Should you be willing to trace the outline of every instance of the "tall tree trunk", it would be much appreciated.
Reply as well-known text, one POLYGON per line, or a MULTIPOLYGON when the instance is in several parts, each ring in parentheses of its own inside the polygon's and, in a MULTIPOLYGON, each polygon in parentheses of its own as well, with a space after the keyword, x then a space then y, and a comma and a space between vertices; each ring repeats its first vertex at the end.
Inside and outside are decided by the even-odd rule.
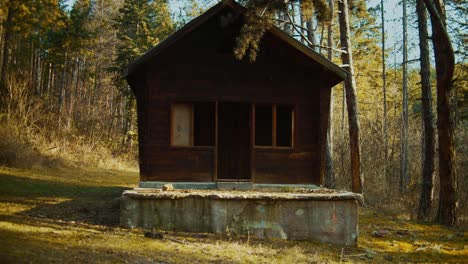
POLYGON ((360 147, 358 110, 356 94, 356 85, 354 73, 350 35, 348 8, 348 4, 347 0, 338 1, 340 33, 340 39, 342 48, 345 52, 341 55, 343 64, 348 68, 347 78, 345 82, 346 100, 348 111, 349 132, 350 142, 352 189, 353 192, 359 193, 363 193, 363 181, 360 169, 361 169, 360 160, 361 162, 360 153, 360 147))
POLYGON ((70 87, 69 98, 69 103, 67 119, 67 130, 71 130, 73 123, 74 109, 78 95, 79 74, 79 70, 80 60, 76 57, 73 69, 72 80, 70 87))
POLYGON ((36 85, 35 87, 36 69, 36 57, 35 46, 32 40, 30 42, 29 53, 30 51, 29 73, 28 78, 29 78, 28 83, 30 90, 34 92, 35 96, 39 94, 36 85))
MULTIPOLYGON (((293 32, 293 28, 291 24, 290 23, 284 22, 283 25, 283 29, 288 35, 292 36, 293 32)), ((288 18, 286 13, 290 11, 288 10, 280 10, 280 19, 283 21, 288 21, 288 18)), ((287 9, 287 6, 286 7, 287 9)))
POLYGON ((388 149, 387 126, 387 94, 386 71, 386 57, 385 52, 386 48, 385 35, 385 21, 384 4, 384 0, 381 0, 381 17, 382 25, 381 29, 382 59, 382 78, 383 86, 382 84, 383 100, 383 105, 382 128, 382 135, 384 147, 383 151, 384 153, 383 178, 386 179, 387 166, 388 156, 388 149))
POLYGON ((305 18, 302 11, 301 6, 299 8, 300 15, 301 27, 301 34, 302 34, 301 38, 301 42, 303 43, 307 43, 306 39, 303 37, 306 36, 306 32, 305 28, 306 24, 305 18))
POLYGON ((325 33, 325 22, 322 22, 322 24, 320 38, 318 46, 319 46, 319 50, 318 53, 322 54, 323 41, 325 33))
POLYGON ((41 64, 40 53, 39 49, 36 49, 35 54, 36 52, 36 58, 35 73, 36 71, 35 79, 35 83, 36 89, 35 87, 36 92, 38 95, 42 95, 42 85, 41 87, 42 81, 42 71, 41 64))
POLYGON ((439 204, 437 220, 442 224, 450 226, 455 225, 457 221, 457 202, 458 198, 457 181, 457 177, 455 167, 455 161, 454 138, 453 132, 454 127, 450 114, 450 95, 455 64, 454 52, 446 26, 445 3, 441 0, 424 0, 426 7, 429 12, 432 28, 432 39, 434 50, 436 66, 437 84, 437 124, 439 151, 439 173, 440 181, 439 204))
MULTIPOLYGON (((327 132, 326 147, 326 159, 325 186, 328 188, 335 188, 334 166, 333 163, 333 119, 334 97, 334 89, 332 89, 330 97, 329 115, 329 119, 327 132)), ((333 51, 332 52, 333 44, 333 30, 332 32, 333 23, 334 5, 333 0, 329 0, 329 5, 332 16, 327 26, 327 45, 328 47, 327 56, 330 61, 332 61, 333 51)))
POLYGON ((5 26, 4 28, 4 23, 0 23, 0 47, 2 52, 0 54, 0 73, 1 73, 3 58, 4 39, 4 32, 5 26))
MULTIPOLYGON (((125 97, 125 104, 126 104, 125 108, 123 124, 124 128, 124 139, 123 144, 127 146, 132 146, 133 144, 132 136, 130 132, 132 131, 133 127, 133 122, 134 110, 136 106, 136 100, 130 96, 125 97)), ((131 89, 128 86, 127 89, 131 89)))
MULTIPOLYGON (((100 82, 102 78, 101 69, 99 63, 96 68, 96 72, 95 77, 93 89, 91 92, 92 94, 89 99, 89 102, 96 103, 97 99, 98 101, 100 97, 100 82)), ((94 115, 94 106, 91 110, 91 115, 94 115)))
POLYGON ((401 142, 400 170, 400 192, 404 192, 406 189, 409 182, 408 167, 408 98, 407 63, 407 27, 406 0, 403 0, 403 63, 402 67, 403 72, 402 107, 402 119, 401 142))
MULTIPOLYGON (((291 18, 292 21, 290 21, 294 24, 296 24, 296 11, 294 6, 291 2, 289 5, 287 5, 288 10, 286 11, 290 14, 291 18)), ((291 25, 291 35, 293 35, 294 26, 291 25)))
MULTIPOLYGON (((4 30, 5 30, 4 36, 3 47, 3 52, 2 65, 0 75, 0 96, 4 95, 7 93, 5 85, 6 85, 6 74, 8 70, 9 56, 10 47, 12 35, 11 29, 12 25, 13 13, 12 3, 10 1, 8 7, 7 13, 8 11, 7 18, 5 24, 4 30)), ((0 103, 0 107, 2 107, 1 104, 1 100, 0 103)))
POLYGON ((58 123, 59 131, 61 128, 61 122, 63 106, 64 102, 65 92, 65 88, 66 76, 67 70, 68 52, 65 52, 64 58, 64 62, 61 79, 59 94, 58 107, 58 123))
POLYGON ((50 95, 51 86, 52 74, 52 63, 49 62, 48 64, 48 68, 47 81, 45 93, 48 95, 50 95))
POLYGON ((307 32, 307 37, 310 43, 310 45, 309 45, 311 49, 316 50, 315 34, 313 26, 313 17, 312 17, 306 22, 307 32))
POLYGON ((50 64, 52 69, 51 72, 50 78, 50 82, 48 82, 49 89, 48 91, 48 95, 49 95, 53 94, 56 85, 55 84, 55 66, 52 64, 50 64))
POLYGON ((418 220, 429 220, 432 205, 433 195, 434 160, 435 151, 434 126, 434 119, 432 109, 432 96, 430 78, 430 58, 429 54, 427 20, 426 11, 424 3, 424 0, 416 0, 416 9, 418 20, 420 56, 420 70, 422 94, 422 117, 424 130, 422 152, 423 156, 422 169, 422 187, 419 204, 418 215, 418 220))

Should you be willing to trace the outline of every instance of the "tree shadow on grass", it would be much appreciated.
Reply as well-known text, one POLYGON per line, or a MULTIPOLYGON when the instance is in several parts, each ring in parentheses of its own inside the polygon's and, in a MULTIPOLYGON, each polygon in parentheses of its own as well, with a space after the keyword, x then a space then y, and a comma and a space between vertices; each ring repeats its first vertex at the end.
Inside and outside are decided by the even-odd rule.
MULTIPOLYGON (((63 228, 70 230, 76 230, 79 234, 83 233, 82 226, 77 223, 88 224, 90 229, 104 231, 109 230, 109 234, 116 232, 119 221, 119 202, 118 198, 126 188, 112 185, 98 186, 28 178, 9 175, 0 173, 0 203, 25 205, 28 209, 11 214, 0 214, 0 220, 15 224, 48 228, 55 230, 63 228)), ((423 252, 414 252, 406 253, 383 250, 378 252, 374 259, 368 259, 364 257, 355 261, 391 261, 444 261, 453 260, 463 262, 463 256, 457 253, 453 254, 428 250, 423 252)), ((0 237, 0 242, 9 240, 8 233, 14 237, 20 237, 21 242, 34 249, 51 253, 46 255, 59 262, 68 256, 69 250, 59 243, 42 243, 39 238, 35 238, 33 233, 20 232, 4 229, 0 237)), ((110 256, 115 254, 119 257, 116 262, 125 262, 128 258, 144 264, 148 258, 142 252, 130 253, 125 250, 116 250, 103 245, 98 249, 92 248, 94 257, 103 261, 110 256)), ((279 241, 271 242, 266 241, 250 240, 248 243, 254 246, 268 247, 277 250, 298 247, 308 254, 312 254, 320 245, 308 242, 279 241)), ((234 238, 217 235, 205 235, 171 232, 166 234, 181 241, 185 240, 195 243, 214 243, 218 241, 234 240, 243 243, 244 238, 234 238)), ((87 259, 81 256, 82 252, 89 252, 89 246, 78 245, 68 247, 73 252, 71 262, 94 262, 93 259, 87 259)), ((428 233, 418 234, 418 240, 426 241, 430 243, 444 243, 439 239, 435 239, 434 234, 428 233)), ((355 248, 348 255, 362 255, 366 252, 362 249, 355 248)), ((15 259, 15 254, 6 253, 3 257, 0 250, 0 259, 15 259)), ((340 247, 330 246, 335 256, 340 256, 340 247)), ((164 251, 169 256, 176 256, 178 252, 164 251)), ((130 231, 124 230, 118 237, 124 237, 130 231)), ((399 240, 392 236, 382 240, 399 240)), ((207 259, 199 259, 195 254, 193 257, 202 261, 210 261, 207 259)), ((466 238, 462 237, 454 239, 460 242, 466 238)), ((29 262, 26 258, 24 262, 29 262)))
POLYGON ((90 224, 107 225, 114 226, 119 224, 119 198, 123 191, 129 188, 114 186, 95 186, 36 179, 0 174, 0 202, 10 202, 28 205, 34 204, 34 208, 18 213, 18 215, 42 218, 46 218, 68 222, 73 221, 78 221, 90 224))
MULTIPOLYGON (((214 261, 206 256, 195 251, 181 255, 180 253, 169 248, 157 248, 157 250, 148 251, 145 247, 128 250, 119 246, 93 241, 86 241, 86 235, 77 236, 69 240, 63 240, 60 234, 51 233, 49 237, 36 235, 11 230, 2 232, 3 237, 0 241, 3 250, 0 253, 0 260, 4 263, 169 263, 173 261, 180 263, 185 263, 189 260, 201 263, 207 263, 214 261), (13 241, 16 243, 2 243, 2 239, 5 240, 13 241)), ((236 263, 234 260, 229 263, 236 263)))

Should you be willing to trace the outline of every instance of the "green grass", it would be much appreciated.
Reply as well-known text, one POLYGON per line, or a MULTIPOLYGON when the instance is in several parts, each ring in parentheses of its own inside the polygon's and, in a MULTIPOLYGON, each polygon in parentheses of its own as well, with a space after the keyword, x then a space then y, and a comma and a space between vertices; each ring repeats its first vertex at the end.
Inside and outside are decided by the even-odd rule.
POLYGON ((162 241, 143 237, 143 230, 131 230, 123 229, 118 226, 119 209, 117 199, 123 190, 135 187, 138 180, 138 172, 95 169, 82 169, 72 168, 23 170, 0 167, 0 263, 167 263, 299 263, 322 262, 462 262, 468 259, 468 243, 465 232, 448 229, 437 225, 423 224, 377 214, 367 209, 361 209, 359 214, 360 234, 358 246, 345 248, 311 241, 305 242, 276 240, 272 241, 264 241, 208 234, 196 234, 165 232, 162 241), (374 237, 371 232, 386 229, 389 233, 382 237, 374 237))

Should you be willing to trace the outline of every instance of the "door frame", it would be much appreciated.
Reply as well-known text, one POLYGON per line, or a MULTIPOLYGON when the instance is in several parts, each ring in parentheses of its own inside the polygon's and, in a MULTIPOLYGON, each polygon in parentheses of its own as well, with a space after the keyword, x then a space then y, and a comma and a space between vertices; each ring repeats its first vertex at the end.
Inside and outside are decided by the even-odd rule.
POLYGON ((224 101, 220 101, 216 100, 215 103, 215 136, 214 161, 214 175, 213 180, 216 182, 254 182, 253 157, 253 146, 254 124, 254 104, 250 102, 244 102, 230 101, 228 100, 224 101), (219 165, 218 167, 219 161, 219 104, 223 103, 235 103, 244 104, 248 105, 249 109, 249 113, 250 117, 249 124, 250 133, 249 134, 250 138, 249 143, 249 150, 250 160, 249 164, 250 168, 250 179, 220 179, 219 176, 219 165))

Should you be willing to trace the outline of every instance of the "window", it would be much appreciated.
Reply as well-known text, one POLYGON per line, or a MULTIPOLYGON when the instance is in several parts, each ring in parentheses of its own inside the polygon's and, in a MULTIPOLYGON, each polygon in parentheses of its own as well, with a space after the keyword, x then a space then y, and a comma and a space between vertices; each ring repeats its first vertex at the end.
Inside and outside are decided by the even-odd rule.
POLYGON ((272 115, 273 111, 272 105, 256 105, 255 108, 255 145, 260 146, 272 146, 272 139, 273 133, 272 135, 273 124, 272 115))
POLYGON ((215 136, 215 104, 203 102, 201 103, 177 103, 172 105, 172 136, 171 145, 176 146, 214 146, 215 136))
POLYGON ((193 133, 194 139, 194 146, 215 146, 215 111, 216 111, 214 103, 195 103, 193 108, 194 114, 194 120, 193 125, 194 129, 193 133))
POLYGON ((290 105, 258 104, 259 105, 255 105, 255 146, 265 147, 263 146, 276 147, 293 147, 294 115, 294 107, 290 105))
POLYGON ((286 106, 282 105, 276 107, 276 146, 283 147, 292 147, 292 141, 293 121, 293 110, 292 106, 286 106))

